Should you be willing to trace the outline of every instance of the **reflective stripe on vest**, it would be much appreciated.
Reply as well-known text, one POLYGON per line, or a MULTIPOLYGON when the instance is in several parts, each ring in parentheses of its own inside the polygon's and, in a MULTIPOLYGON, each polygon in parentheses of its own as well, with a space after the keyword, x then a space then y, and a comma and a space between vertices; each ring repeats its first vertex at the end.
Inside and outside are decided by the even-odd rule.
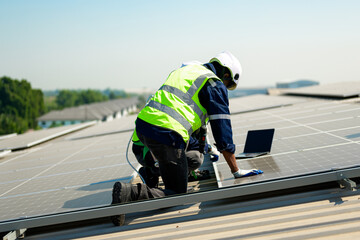
POLYGON ((191 136, 192 133, 192 127, 190 123, 181 115, 173 109, 165 105, 155 101, 151 100, 147 105, 148 106, 158 110, 167 114, 172 117, 176 120, 188 131, 191 136))

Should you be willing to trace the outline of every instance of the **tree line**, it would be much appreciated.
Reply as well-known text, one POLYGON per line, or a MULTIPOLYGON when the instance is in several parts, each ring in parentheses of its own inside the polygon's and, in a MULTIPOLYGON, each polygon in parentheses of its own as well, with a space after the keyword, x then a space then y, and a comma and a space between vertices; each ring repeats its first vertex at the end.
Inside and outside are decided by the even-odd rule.
MULTIPOLYGON (((64 108, 105 101, 120 98, 125 98, 130 96, 124 91, 107 89, 103 91, 90 89, 84 90, 64 90, 48 91, 44 93, 39 89, 32 89, 31 84, 27 81, 23 79, 19 80, 5 76, 0 78, 0 135, 15 133, 22 133, 30 129, 38 129, 37 118, 46 113, 52 110, 60 110, 64 108)), ((141 102, 145 102, 144 97, 140 96, 142 100, 141 102)))
POLYGON ((42 91, 39 89, 32 89, 31 84, 25 80, 19 80, 4 76, 0 78, 0 135, 15 133, 22 133, 29 129, 37 129, 37 123, 36 118, 43 114, 45 109, 43 95, 42 91))
POLYGON ((111 100, 121 98, 125 98, 130 96, 124 92, 126 91, 119 90, 115 90, 107 89, 102 91, 98 90, 89 89, 85 90, 75 90, 63 89, 65 90, 47 91, 44 92, 45 108, 46 112, 53 110, 60 110, 65 108, 78 106, 86 104, 111 100))

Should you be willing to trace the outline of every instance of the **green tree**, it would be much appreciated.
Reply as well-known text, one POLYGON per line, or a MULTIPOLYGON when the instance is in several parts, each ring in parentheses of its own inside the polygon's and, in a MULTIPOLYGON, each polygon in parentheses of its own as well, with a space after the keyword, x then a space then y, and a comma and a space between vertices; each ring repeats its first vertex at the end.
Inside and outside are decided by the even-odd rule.
POLYGON ((8 114, 0 114, 0 135, 4 135, 12 133, 21 133, 25 132, 28 128, 28 122, 24 119, 21 118, 14 115, 8 114))
POLYGON ((75 91, 67 90, 61 90, 57 96, 55 101, 61 110, 62 109, 67 107, 71 107, 75 106, 75 104, 77 100, 78 97, 76 92, 75 91))
POLYGON ((58 106, 59 109, 68 108, 66 107, 71 107, 98 102, 105 101, 109 99, 108 97, 104 95, 101 91, 88 89, 89 90, 82 90, 78 91, 74 90, 60 90, 58 96, 57 94, 56 99, 55 101, 58 106))
POLYGON ((0 78, 0 112, 1 116, 0 120, 1 130, 2 134, 10 133, 14 132, 21 133, 25 131, 30 128, 37 128, 37 122, 36 118, 40 116, 44 111, 44 104, 42 90, 32 89, 31 84, 25 80, 19 80, 4 76, 0 78))
POLYGON ((97 90, 93 90, 90 89, 81 91, 79 92, 77 100, 75 103, 76 107, 77 106, 85 104, 88 104, 96 102, 100 102, 108 100, 108 97, 104 95, 99 91, 97 90))

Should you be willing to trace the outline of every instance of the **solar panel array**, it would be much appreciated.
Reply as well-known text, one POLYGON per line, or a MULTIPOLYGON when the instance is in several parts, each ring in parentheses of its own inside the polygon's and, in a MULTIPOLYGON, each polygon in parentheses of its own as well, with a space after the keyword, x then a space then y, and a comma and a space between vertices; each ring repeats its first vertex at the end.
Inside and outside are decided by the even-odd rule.
MULTIPOLYGON (((225 161, 223 160, 213 164, 217 170, 218 184, 221 187, 272 180, 317 173, 334 169, 345 168, 355 166, 360 166, 360 104, 354 103, 343 103, 340 101, 333 101, 314 100, 281 108, 260 111, 236 115, 231 116, 234 138, 234 142, 237 143, 237 152, 241 152, 244 146, 246 135, 248 130, 258 129, 275 128, 275 132, 271 155, 237 161, 240 168, 247 169, 257 168, 263 170, 263 174, 246 178, 234 179, 225 161)), ((237 101, 241 101, 240 97, 237 101)))
MULTIPOLYGON (((65 139, 55 142, 51 141, 24 151, 15 152, 6 156, 0 160, 0 221, 61 212, 110 204, 112 186, 115 181, 130 182, 134 176, 134 171, 127 162, 125 156, 125 151, 132 132, 112 134, 89 138, 65 139)), ((129 160, 136 168, 137 162, 133 154, 129 154, 129 160)))
MULTIPOLYGON (((126 161, 125 155, 126 147, 131 136, 136 116, 131 116, 106 123, 98 124, 71 134, 67 137, 58 141, 50 141, 23 151, 13 152, 0 159, 0 222, 9 220, 69 211, 107 205, 111 203, 111 189, 115 181, 130 182, 134 176, 134 171, 126 161)), ((317 100, 293 97, 259 95, 251 97, 232 99, 232 113, 242 113, 231 116, 235 143, 237 143, 237 152, 241 152, 245 141, 247 131, 253 129, 276 128, 271 155, 238 161, 239 166, 244 169, 255 168, 263 170, 265 174, 238 179, 234 179, 227 165, 223 159, 214 164, 219 187, 248 184, 307 175, 324 171, 360 165, 360 104, 349 102, 317 100)), ((134 156, 130 153, 130 162, 137 167, 137 162, 134 156)), ((28 144, 38 140, 24 141, 28 144)), ((1 144, 8 140, 1 140, 1 144)), ((20 136, 9 138, 14 139, 20 136)))

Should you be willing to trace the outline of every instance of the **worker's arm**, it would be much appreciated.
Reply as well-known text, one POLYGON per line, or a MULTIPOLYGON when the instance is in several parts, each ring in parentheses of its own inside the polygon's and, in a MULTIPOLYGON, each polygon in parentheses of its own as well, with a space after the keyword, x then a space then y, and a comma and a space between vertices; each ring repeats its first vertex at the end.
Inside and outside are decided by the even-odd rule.
POLYGON ((227 89, 223 83, 219 81, 215 81, 213 85, 207 83, 204 87, 199 93, 200 102, 207 110, 210 120, 211 127, 212 131, 216 144, 217 149, 222 153, 225 159, 229 166, 232 173, 238 171, 239 169, 237 165, 234 153, 235 153, 235 145, 233 142, 233 137, 231 124, 227 89))
POLYGON ((239 169, 237 165, 236 159, 234 153, 232 153, 227 151, 223 151, 222 153, 227 163, 230 168, 231 172, 234 173, 238 171, 239 169))
POLYGON ((247 170, 240 169, 237 165, 236 159, 234 154, 235 152, 235 145, 233 142, 233 136, 230 118, 229 104, 228 99, 227 90, 224 84, 219 81, 215 81, 215 86, 208 83, 203 88, 199 93, 199 100, 203 107, 207 110, 210 120, 211 127, 212 131, 216 144, 217 149, 222 153, 231 171, 235 178, 237 178, 259 174, 263 171, 255 169, 247 170))

